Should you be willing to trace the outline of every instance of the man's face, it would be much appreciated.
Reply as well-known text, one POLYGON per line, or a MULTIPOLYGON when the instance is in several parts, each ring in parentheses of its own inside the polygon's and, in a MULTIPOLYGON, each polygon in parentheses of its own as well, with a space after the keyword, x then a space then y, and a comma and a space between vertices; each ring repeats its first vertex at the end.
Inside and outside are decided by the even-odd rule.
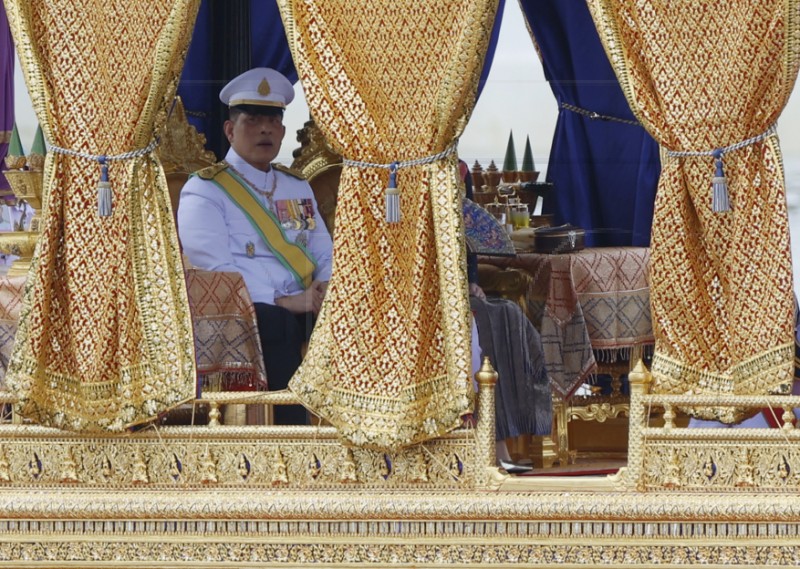
POLYGON ((269 169, 271 163, 278 155, 285 132, 281 114, 263 115, 252 115, 241 111, 233 120, 227 120, 224 124, 224 131, 234 151, 252 166, 260 170, 265 171, 269 169))

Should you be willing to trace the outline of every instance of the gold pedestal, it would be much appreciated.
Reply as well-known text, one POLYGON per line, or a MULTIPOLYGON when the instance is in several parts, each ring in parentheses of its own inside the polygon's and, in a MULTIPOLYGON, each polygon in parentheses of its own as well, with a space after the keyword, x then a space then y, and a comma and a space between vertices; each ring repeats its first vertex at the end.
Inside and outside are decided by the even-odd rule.
POLYGON ((35 211, 30 223, 30 229, 26 231, 17 231, 6 233, 0 233, 0 253, 18 256, 8 271, 9 276, 27 275, 40 231, 40 212, 42 205, 43 175, 41 171, 19 170, 7 170, 4 174, 9 183, 14 194, 18 201, 24 201, 35 211))

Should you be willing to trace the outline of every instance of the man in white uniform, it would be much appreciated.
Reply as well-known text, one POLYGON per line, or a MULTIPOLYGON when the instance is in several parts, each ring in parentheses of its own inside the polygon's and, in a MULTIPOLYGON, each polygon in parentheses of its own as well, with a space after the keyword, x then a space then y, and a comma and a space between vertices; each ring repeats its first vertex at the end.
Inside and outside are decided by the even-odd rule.
MULTIPOLYGON (((194 174, 181 191, 178 213, 178 228, 183 250, 192 264, 206 270, 238 272, 242 274, 255 306, 268 381, 272 390, 285 389, 301 361, 301 346, 310 336, 315 315, 319 312, 331 273, 332 240, 320 215, 310 185, 297 174, 272 162, 279 152, 284 135, 283 112, 294 96, 293 85, 279 72, 266 68, 255 68, 237 77, 222 89, 220 98, 229 108, 229 118, 223 126, 231 147, 224 161, 194 174)), ((307 421, 303 406, 275 406, 275 424, 302 424, 307 421)))

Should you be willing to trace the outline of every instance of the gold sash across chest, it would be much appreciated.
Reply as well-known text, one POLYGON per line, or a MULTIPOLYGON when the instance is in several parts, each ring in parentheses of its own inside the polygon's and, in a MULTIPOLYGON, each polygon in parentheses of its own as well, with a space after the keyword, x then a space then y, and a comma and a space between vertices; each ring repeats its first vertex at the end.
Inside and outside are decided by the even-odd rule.
POLYGON ((290 240, 286 235, 274 213, 265 207, 247 183, 227 167, 218 171, 210 180, 223 190, 233 202, 245 215, 264 242, 274 254, 285 268, 291 272, 297 283, 305 289, 312 283, 312 276, 317 264, 312 254, 303 246, 290 240))

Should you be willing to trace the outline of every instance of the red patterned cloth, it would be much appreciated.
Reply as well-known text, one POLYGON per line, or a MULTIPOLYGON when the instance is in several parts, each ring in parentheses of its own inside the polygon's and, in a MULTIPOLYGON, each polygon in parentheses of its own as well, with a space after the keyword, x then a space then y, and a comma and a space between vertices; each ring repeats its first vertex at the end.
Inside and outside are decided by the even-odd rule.
POLYGON ((241 274, 230 272, 216 272, 191 269, 186 271, 188 295, 194 330, 194 344, 200 386, 208 390, 241 391, 268 389, 254 306, 241 274))
MULTIPOLYGON (((249 390, 267 390, 267 381, 254 308, 243 279, 238 273, 214 272, 191 269, 186 271, 187 286, 194 333, 194 343, 198 374, 198 388, 208 390, 240 391, 249 390)), ((0 388, 4 388, 4 378, 7 365, 13 346, 21 305, 22 293, 25 283, 25 277, 0 277, 0 388)))
POLYGON ((615 361, 636 346, 651 346, 654 342, 650 310, 648 272, 649 252, 647 248, 624 247, 620 248, 592 248, 570 254, 556 255, 525 253, 511 259, 487 258, 480 261, 502 267, 523 269, 532 276, 527 295, 529 313, 542 337, 547 369, 554 389, 565 399, 597 369, 596 357, 604 361, 615 361))

